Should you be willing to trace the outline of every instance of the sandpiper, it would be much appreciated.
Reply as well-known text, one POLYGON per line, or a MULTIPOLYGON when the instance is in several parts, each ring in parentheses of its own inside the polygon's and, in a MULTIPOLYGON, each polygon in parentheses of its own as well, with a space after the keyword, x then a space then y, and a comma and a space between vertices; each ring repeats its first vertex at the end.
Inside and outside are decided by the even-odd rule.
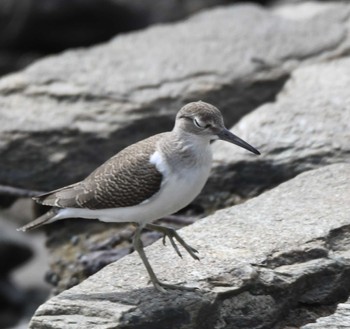
POLYGON ((175 125, 172 131, 155 135, 132 145, 126 148, 108 160, 94 171, 85 179, 77 183, 34 197, 38 203, 53 207, 46 213, 18 230, 25 231, 66 218, 84 218, 97 219, 104 222, 127 222, 136 224, 136 229, 133 240, 133 246, 140 256, 155 288, 163 292, 166 288, 175 289, 193 289, 182 286, 164 283, 158 280, 145 254, 140 236, 144 228, 158 231, 168 237, 177 254, 182 256, 174 240, 181 244, 188 253, 195 259, 199 259, 196 250, 190 246, 171 228, 154 224, 152 222, 177 211, 188 205, 201 191, 209 176, 212 160, 210 142, 219 139, 238 145, 256 154, 261 154, 256 149, 235 135, 225 128, 221 112, 215 106, 199 101, 190 103, 181 108, 176 117, 175 125))

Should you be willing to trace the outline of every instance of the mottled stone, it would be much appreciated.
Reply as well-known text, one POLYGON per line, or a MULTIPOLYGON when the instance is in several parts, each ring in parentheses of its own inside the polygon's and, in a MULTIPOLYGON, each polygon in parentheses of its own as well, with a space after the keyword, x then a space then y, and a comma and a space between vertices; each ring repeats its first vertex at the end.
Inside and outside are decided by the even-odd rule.
POLYGON ((317 319, 316 323, 306 325, 300 328, 303 329, 336 329, 334 328, 341 329, 348 329, 350 326, 350 300, 348 300, 344 303, 339 303, 335 312, 335 313, 329 316, 317 319))
POLYGON ((347 23, 350 7, 346 5, 334 4, 328 10, 304 19, 292 20, 265 10, 255 5, 241 5, 219 8, 200 13, 183 22, 153 27, 143 31, 118 36, 109 42, 95 47, 73 50, 38 61, 27 69, 0 80, 0 114, 2 123, 0 129, 0 183, 29 189, 48 190, 80 180, 109 157, 127 145, 154 133, 171 129, 175 114, 183 104, 193 100, 202 99, 215 105, 223 111, 228 126, 259 105, 273 99, 293 69, 303 64, 343 55, 349 50, 347 23))
POLYGON ((330 313, 337 303, 350 294, 350 256, 349 249, 350 221, 348 216, 350 209, 350 164, 336 164, 307 172, 243 204, 219 211, 180 231, 185 240, 200 251, 201 262, 196 262, 188 254, 182 259, 178 258, 171 247, 164 247, 160 242, 146 248, 146 252, 159 278, 171 282, 178 282, 199 288, 194 292, 171 291, 166 294, 161 294, 148 284, 148 276, 138 256, 133 254, 109 265, 80 284, 51 299, 39 308, 32 320, 30 328, 101 328, 190 328, 194 329, 225 328, 280 328, 292 325, 298 327, 312 321, 321 314, 330 313))
POLYGON ((243 118, 238 124, 233 127, 232 131, 259 149, 262 154, 257 158, 242 150, 232 151, 232 146, 217 142, 213 145, 214 157, 214 164, 213 173, 198 203, 210 205, 214 208, 226 206, 236 202, 256 195, 305 171, 318 168, 330 164, 350 161, 350 95, 349 91, 350 79, 350 58, 344 58, 320 64, 314 64, 295 70, 279 95, 275 102, 265 104, 243 118))

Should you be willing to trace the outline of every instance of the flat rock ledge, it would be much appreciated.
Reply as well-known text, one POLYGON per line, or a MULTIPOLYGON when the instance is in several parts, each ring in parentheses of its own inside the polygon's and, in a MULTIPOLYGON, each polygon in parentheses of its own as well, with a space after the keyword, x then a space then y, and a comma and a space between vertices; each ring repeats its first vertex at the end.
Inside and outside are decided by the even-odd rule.
POLYGON ((133 254, 109 265, 80 284, 50 299, 37 310, 30 324, 31 329, 118 328, 149 329, 164 328, 199 329, 276 328, 299 327, 315 321, 319 317, 328 316, 334 312, 338 304, 347 300, 350 290, 350 201, 350 164, 335 164, 307 172, 243 204, 219 211, 180 231, 181 236, 199 251, 201 262, 194 261, 187 255, 180 259, 168 244, 165 248, 160 241, 145 249, 149 258, 160 279, 199 288, 194 292, 170 291, 163 295, 148 284, 148 277, 138 256, 133 254))

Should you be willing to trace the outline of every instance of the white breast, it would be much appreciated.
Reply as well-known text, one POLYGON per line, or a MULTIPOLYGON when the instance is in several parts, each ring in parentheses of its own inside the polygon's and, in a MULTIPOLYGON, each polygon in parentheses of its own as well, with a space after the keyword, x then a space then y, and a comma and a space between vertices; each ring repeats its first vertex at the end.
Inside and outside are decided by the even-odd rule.
POLYGON ((166 164, 161 158, 160 154, 157 152, 153 155, 152 160, 156 159, 160 163, 155 162, 157 169, 161 171, 166 178, 163 182, 160 191, 153 200, 150 200, 151 203, 158 205, 162 213, 159 218, 173 213, 181 209, 186 206, 199 194, 207 180, 210 173, 211 163, 211 153, 205 153, 203 158, 194 166, 182 167, 178 166, 175 170, 170 168, 166 164))

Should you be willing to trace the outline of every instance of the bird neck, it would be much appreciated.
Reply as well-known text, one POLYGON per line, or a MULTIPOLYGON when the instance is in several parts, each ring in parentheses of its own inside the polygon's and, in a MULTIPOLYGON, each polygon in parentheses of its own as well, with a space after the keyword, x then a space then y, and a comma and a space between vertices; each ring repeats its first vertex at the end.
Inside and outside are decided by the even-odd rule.
POLYGON ((172 141, 173 141, 181 148, 193 148, 195 152, 196 151, 202 151, 205 149, 210 149, 210 139, 205 136, 192 133, 185 130, 179 129, 174 129, 171 133, 172 137, 172 141))
POLYGON ((162 152, 167 159, 171 159, 171 163, 172 163, 174 167, 179 166, 185 166, 189 167, 205 165, 211 163, 212 156, 211 154, 210 141, 205 138, 201 136, 196 135, 183 131, 173 130, 167 134, 166 139, 165 137, 159 145, 162 152))

